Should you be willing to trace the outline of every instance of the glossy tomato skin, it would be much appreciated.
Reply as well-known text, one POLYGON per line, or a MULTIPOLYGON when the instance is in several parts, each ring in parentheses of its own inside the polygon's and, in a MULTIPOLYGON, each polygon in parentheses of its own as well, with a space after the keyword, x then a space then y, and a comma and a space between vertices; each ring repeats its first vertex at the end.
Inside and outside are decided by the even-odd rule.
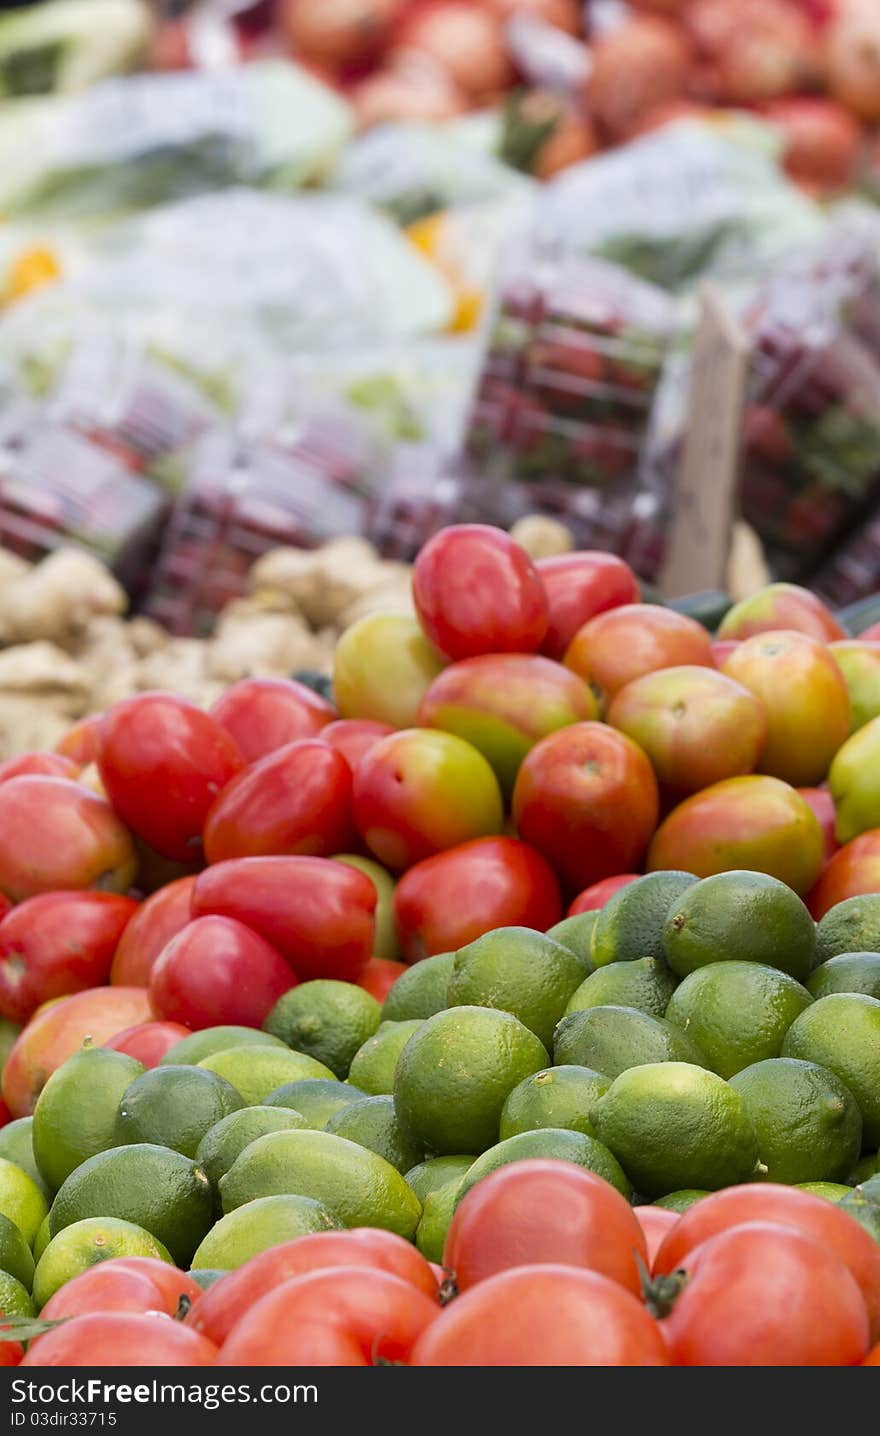
POLYGON ((168 943, 151 970, 149 992, 154 1008, 160 1017, 196 1030, 219 1025, 239 1025, 259 1028, 280 995, 297 985, 297 977, 285 959, 260 936, 232 918, 213 916, 197 918, 168 943))
POLYGON ((519 834, 547 857, 568 887, 576 892, 604 877, 639 868, 659 818, 659 797, 657 781, 650 763, 640 748, 624 735, 598 723, 580 723, 545 738, 532 749, 521 766, 513 796, 513 811, 519 834))
POLYGON ((155 1021, 140 1024, 124 1029, 102 1045, 124 1053, 138 1061, 147 1069, 157 1065, 168 1050, 190 1034, 190 1029, 182 1024, 173 1022, 155 1021))
POLYGON ((453 661, 488 653, 537 652, 547 632, 548 602, 538 572, 526 552, 501 529, 476 524, 447 527, 427 542, 416 558, 413 573, 413 594, 418 617, 430 642, 453 661))
POLYGON ((289 962, 301 980, 323 977, 356 982, 372 953, 377 892, 371 880, 355 868, 323 858, 294 856, 243 858, 213 865, 197 878, 191 907, 195 917, 213 914, 235 918, 263 937, 289 962))
POLYGON ((99 736, 100 714, 82 720, 71 727, 56 744, 55 752, 66 757, 82 767, 97 761, 99 746, 99 736))
POLYGON ((254 1257, 210 1287, 184 1320, 218 1346, 222 1344, 246 1312, 271 1291, 294 1278, 340 1267, 388 1273, 407 1283, 433 1301, 437 1301, 437 1284, 430 1266, 411 1244, 392 1233, 372 1228, 314 1233, 281 1244, 254 1257))
POLYGON ((647 1247, 642 1230, 629 1203, 604 1180, 574 1165, 542 1158, 508 1164, 479 1182, 458 1205, 447 1234, 442 1265, 454 1274, 459 1290, 464 1291, 509 1268, 548 1262, 594 1270, 639 1296, 641 1289, 637 1256, 647 1263, 647 1247), (552 1224, 545 1219, 549 1210, 555 1213, 552 1224))
POLYGON ((777 1223, 752 1221, 723 1232, 692 1250, 684 1260, 687 1281, 661 1327, 676 1366, 849 1366, 861 1364, 869 1345, 869 1323, 861 1291, 841 1261, 812 1237, 777 1223))
POLYGON ((96 1366, 109 1367, 204 1366, 213 1365, 217 1349, 205 1339, 182 1325, 163 1316, 129 1312, 93 1313, 72 1318, 30 1344, 28 1352, 21 1365, 29 1367, 61 1366, 68 1367, 96 1366))
POLYGON ((327 725, 320 733, 321 741, 328 744, 344 757, 354 773, 360 762, 375 746, 381 740, 396 731, 388 725, 371 719, 339 719, 327 725))
POLYGON ((859 1224, 829 1201, 798 1189, 771 1183, 754 1183, 725 1189, 699 1201, 686 1211, 661 1245, 655 1263, 657 1273, 669 1273, 679 1268, 695 1248, 725 1230, 751 1222, 767 1222, 788 1226, 814 1239, 837 1257, 853 1276, 862 1293, 873 1331, 880 1335, 880 1247, 859 1224))
POLYGON ((204 820, 218 795, 245 765, 233 740, 217 720, 194 705, 169 693, 153 692, 122 701, 109 710, 101 720, 99 766, 100 776, 115 810, 130 829, 163 856, 184 863, 199 857, 204 820))
POLYGON ((440 952, 456 950, 485 933, 501 926, 525 926, 544 932, 561 919, 561 900, 556 876, 543 856, 524 842, 507 837, 477 839, 418 863, 401 878, 394 895, 394 918, 403 955, 410 963, 440 952))
POLYGON ((38 775, 59 777, 75 781, 81 770, 79 764, 61 754, 38 751, 19 755, 0 764, 0 784, 14 777, 29 775, 38 775))
POLYGON ((603 879, 587 887, 573 900, 568 909, 567 916, 573 916, 584 912, 600 910, 617 891, 633 882, 638 880, 639 874, 620 874, 615 876, 603 879))
POLYGON ((409 1283, 385 1271, 345 1266, 292 1278, 262 1297, 238 1322, 225 1341, 217 1357, 217 1366, 270 1366, 274 1365, 367 1366, 406 1362, 418 1337, 438 1317, 438 1303, 409 1283))
POLYGON ((306 855, 328 857, 351 846, 354 836, 351 769, 343 756, 321 741, 307 738, 277 749, 234 778, 218 797, 207 816, 203 838, 205 855, 209 864, 236 858, 276 855, 306 855))
POLYGON ((598 1273, 552 1263, 507 1270, 486 1280, 451 1303, 415 1344, 410 1366, 666 1366, 671 1364, 659 1327, 643 1305, 629 1291, 598 1273))
POLYGON ((642 1229, 647 1245, 649 1270, 653 1270, 653 1264, 662 1242, 679 1219, 679 1214, 666 1208, 650 1205, 641 1205, 634 1208, 634 1214, 642 1229))
POLYGON ((82 1271, 57 1290, 41 1310, 41 1320, 58 1320, 94 1312, 124 1311, 135 1312, 162 1311, 173 1318, 183 1296, 193 1304, 200 1298, 201 1290, 192 1278, 168 1264, 147 1257, 137 1258, 114 1258, 82 1271), (167 1275, 156 1270, 160 1266, 167 1266, 167 1275))
POLYGON ((564 664, 588 682, 609 701, 628 683, 650 672, 676 666, 692 665, 712 668, 714 664, 710 635, 696 621, 671 609, 645 604, 634 604, 611 609, 591 620, 575 634, 564 655, 564 664))
POLYGON ((0 889, 16 903, 41 893, 95 888, 112 893, 123 893, 130 887, 136 870, 136 857, 131 838, 108 802, 68 779, 37 775, 15 777, 0 785, 0 889))
POLYGON ((880 829, 874 829, 860 835, 839 849, 827 863, 810 893, 808 904, 814 918, 819 921, 831 907, 847 898, 880 891, 880 829))
POLYGON ((825 861, 827 864, 839 849, 835 834, 836 813, 833 799, 828 789, 821 788, 799 788, 798 791, 812 809, 820 824, 825 842, 825 861))
POLYGON ((246 763, 255 763, 269 754, 298 740, 316 737, 337 716, 334 707, 313 690, 294 680, 271 678, 246 678, 232 685, 212 706, 210 714, 228 733, 246 763))
POLYGON ((386 958, 374 957, 367 963, 358 980, 358 985, 368 992, 380 1003, 384 1003, 388 993, 399 976, 407 970, 407 964, 386 958))
POLYGON ((110 982, 115 985, 147 987, 152 966, 169 941, 190 922, 192 896, 196 880, 195 876, 188 876, 173 881, 150 896, 139 906, 124 931, 117 947, 110 970, 110 982))
POLYGON ((46 893, 19 903, 0 923, 0 1015, 23 1024, 42 1002, 101 985, 108 980, 112 960, 123 931, 137 910, 138 904, 129 898, 108 893, 74 891, 46 893))
POLYGON ((639 603, 640 588, 634 572, 621 558, 599 551, 579 551, 537 560, 536 566, 547 596, 549 613, 548 629, 541 647, 542 653, 560 661, 575 633, 592 618, 605 611, 622 605, 639 603))

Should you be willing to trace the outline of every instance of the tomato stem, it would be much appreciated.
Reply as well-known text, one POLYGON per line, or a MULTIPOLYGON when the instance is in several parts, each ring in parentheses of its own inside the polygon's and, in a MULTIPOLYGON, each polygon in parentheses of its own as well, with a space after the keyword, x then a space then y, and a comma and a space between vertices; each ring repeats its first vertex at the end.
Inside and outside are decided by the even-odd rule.
POLYGON ((688 1281, 688 1275, 683 1269, 669 1274, 661 1274, 652 1277, 638 1252, 636 1258, 639 1269, 643 1298, 650 1313, 658 1320, 665 1318, 672 1312, 677 1300, 688 1281))

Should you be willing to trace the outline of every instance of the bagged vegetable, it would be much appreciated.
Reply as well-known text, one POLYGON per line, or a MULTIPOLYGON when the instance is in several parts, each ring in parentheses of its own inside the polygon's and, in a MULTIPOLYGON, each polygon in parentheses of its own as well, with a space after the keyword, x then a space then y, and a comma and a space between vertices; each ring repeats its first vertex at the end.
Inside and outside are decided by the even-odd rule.
POLYGON ((77 92, 111 74, 132 68, 144 54, 153 30, 149 6, 142 0, 46 0, 40 4, 0 16, 0 98, 28 95, 77 92))

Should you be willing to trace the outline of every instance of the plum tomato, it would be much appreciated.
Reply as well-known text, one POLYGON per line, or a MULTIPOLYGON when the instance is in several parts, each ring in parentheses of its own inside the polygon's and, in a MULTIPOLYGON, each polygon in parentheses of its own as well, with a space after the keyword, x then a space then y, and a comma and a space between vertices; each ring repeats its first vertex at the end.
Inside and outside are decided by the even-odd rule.
POLYGON ((413 568, 413 594, 418 617, 429 640, 453 661, 488 653, 537 651, 546 636, 548 621, 548 602, 539 574, 528 554, 503 530, 476 523, 446 527, 422 547, 413 568))

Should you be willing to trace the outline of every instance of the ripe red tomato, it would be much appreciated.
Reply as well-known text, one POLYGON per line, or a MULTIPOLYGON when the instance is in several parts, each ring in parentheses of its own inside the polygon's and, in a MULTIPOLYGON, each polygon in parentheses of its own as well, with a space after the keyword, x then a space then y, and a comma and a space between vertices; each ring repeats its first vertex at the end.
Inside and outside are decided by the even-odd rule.
POLYGON ((72 1318, 32 1342, 21 1366, 110 1367, 207 1366, 215 1362, 216 1348, 210 1342, 182 1324, 163 1316, 128 1312, 92 1313, 72 1318))
POLYGON ((661 1245, 654 1267, 658 1273, 669 1273, 679 1268, 695 1248, 724 1230, 750 1222, 766 1222, 787 1226, 812 1238, 834 1255, 849 1271, 860 1288, 874 1332, 880 1334, 880 1247, 860 1225, 831 1202, 795 1188, 769 1183, 752 1183, 725 1189, 700 1200, 686 1211, 661 1245))
POLYGON ((186 1318, 186 1323, 218 1345, 222 1344, 244 1314, 269 1292, 296 1277, 342 1267, 391 1274, 436 1302, 438 1287, 430 1266, 412 1245, 394 1234, 380 1229, 361 1228, 351 1230, 314 1233, 283 1243, 257 1255, 219 1280, 207 1290, 186 1318))
POLYGON ((860 835, 839 849, 826 865, 809 896, 808 904, 814 918, 818 921, 834 906, 850 897, 880 892, 880 829, 872 829, 860 835))
POLYGON ((540 1263, 557 1263, 594 1270, 638 1295, 641 1289, 637 1256, 647 1263, 646 1239, 629 1203, 604 1180, 572 1164, 552 1160, 534 1159, 512 1163, 493 1173, 471 1189, 456 1209, 444 1243, 443 1266, 452 1271, 461 1292, 509 1268, 540 1263), (546 1220, 549 1210, 554 1214, 552 1223, 546 1220))
POLYGON ((549 736, 534 746, 521 765, 513 793, 513 811, 519 834, 548 858, 566 884, 576 892, 602 878, 639 868, 659 817, 659 796, 655 774, 643 750, 624 735, 599 723, 578 723, 549 736))
POLYGON ((158 1021, 139 1024, 122 1030, 102 1045, 131 1056, 146 1068, 151 1068, 157 1065, 168 1050, 178 1042, 190 1034, 190 1029, 179 1023, 158 1021))
POLYGON ((218 1354, 217 1366, 373 1366, 406 1361, 418 1336, 437 1318, 439 1308, 436 1302, 407 1282, 387 1272, 351 1267, 341 1267, 292 1278, 263 1297, 237 1322, 218 1354))
POLYGON ((599 551, 581 551, 539 559, 536 565, 547 596, 549 612, 549 627, 540 651, 555 659, 561 659, 573 637, 584 624, 600 613, 622 605, 638 603, 641 596, 639 583, 632 569, 621 558, 599 551))
POLYGON ((38 775, 13 778, 0 785, 0 889, 16 903, 38 894, 69 890, 83 890, 96 887, 105 892, 124 893, 131 885, 138 864, 131 838, 108 802, 76 783, 66 779, 38 775))
POLYGON ((232 918, 209 916, 194 920, 170 941, 152 968, 148 990, 158 1016, 194 1030, 229 1024, 259 1028, 273 1005, 283 993, 297 985, 297 977, 283 957, 260 936, 232 918))
POLYGON ((429 640, 444 654, 455 660, 487 653, 536 652, 545 637, 548 624, 548 602, 539 574, 527 553, 504 531, 484 525, 458 525, 443 529, 423 546, 413 568, 413 594, 418 617, 429 640))
POLYGON ((65 778, 75 781, 81 772, 80 765, 59 753, 31 752, 7 760, 0 765, 0 784, 14 777, 28 775, 41 775, 65 778))
POLYGON ((399 976, 407 970, 407 964, 388 959, 378 958, 371 958, 363 970, 358 980, 358 985, 368 992, 378 1001, 382 1003, 399 976))
POLYGON ((835 834, 836 812, 833 798, 826 788, 799 788, 798 791, 813 811, 821 826, 825 843, 825 863, 829 862, 839 849, 835 834))
POLYGON ((208 811, 223 788, 245 765, 231 737, 215 718, 175 695, 157 692, 139 695, 116 704, 101 719, 99 766, 100 776, 115 811, 130 828, 161 855, 183 863, 200 856, 202 831, 208 811))
POLYGON ((671 1364, 657 1323, 634 1296, 618 1284, 594 1272, 554 1263, 511 1269, 490 1278, 452 1302, 414 1345, 410 1366, 666 1366, 671 1364))
POLYGON ((271 678, 247 678, 231 686, 210 708, 211 715, 229 734, 246 763, 251 764, 282 747, 301 739, 316 737, 337 716, 334 707, 310 688, 294 680, 271 678))
POLYGON ((320 737, 321 741, 328 744, 344 757, 354 772, 361 760, 383 738, 395 731, 386 724, 370 719, 341 719, 328 724, 321 732, 320 737))
POLYGON ((1 1097, 0 1100, 0 1128, 6 1125, 13 1120, 13 1116, 6 1103, 1 1097))
POLYGON ((863 1366, 880 1367, 880 1345, 876 1345, 870 1352, 862 1364, 863 1366))
POLYGON ((689 1252, 682 1267, 688 1278, 661 1328, 676 1366, 850 1366, 860 1364, 869 1347, 869 1323, 862 1294, 849 1271, 833 1252, 805 1233, 773 1222, 752 1222, 724 1231, 689 1252))
POLYGON ((193 916, 217 914, 237 919, 269 942, 290 963, 301 980, 323 977, 355 982, 372 954, 377 893, 374 883, 357 869, 328 859, 296 856, 292 857, 261 857, 232 860, 212 866, 198 877, 193 896, 193 916))
POLYGON ((104 892, 48 892, 21 902, 0 921, 0 1014, 18 1023, 24 1023, 42 1002, 107 983, 114 952, 125 928, 139 906, 129 898, 104 892))
POLYGON ((88 1313, 117 1311, 140 1312, 161 1311, 173 1317, 178 1310, 181 1297, 185 1296, 190 1303, 195 1303, 201 1295, 201 1289, 188 1275, 167 1263, 145 1257, 114 1258, 82 1271, 57 1290, 41 1310, 41 1320, 58 1320, 88 1313), (158 1271, 157 1267, 166 1267, 167 1275, 158 1271))
POLYGON ((534 849, 512 837, 480 838, 429 858, 409 869, 397 885, 394 898, 394 918, 403 955, 411 963, 433 954, 455 950, 487 932, 502 926, 526 926, 543 932, 560 920, 561 902, 557 879, 546 860, 534 849))
POLYGON ((576 633, 564 655, 564 663, 609 700, 624 686, 647 673, 675 666, 692 665, 714 667, 709 633, 690 617, 656 605, 636 604, 617 607, 593 618, 576 633))
MULTIPOLYGON (((11 1340, 0 1340, 0 1367, 14 1367, 20 1364, 24 1354, 24 1348, 21 1343, 11 1340)), ((0 1326, 0 1330, 7 1329, 0 1326)))
POLYGON ((147 986, 152 966, 166 945, 191 919, 191 902, 196 879, 193 875, 174 880, 146 899, 132 917, 121 937, 110 970, 110 984, 128 986, 147 986))
POLYGON ((661 1244, 679 1218, 679 1214, 666 1208, 650 1205, 642 1205, 634 1208, 634 1213, 644 1234, 647 1244, 649 1269, 653 1270, 653 1264, 661 1244))
POLYGON ((567 916, 573 916, 584 912, 600 910, 616 892, 638 879, 639 874, 622 874, 604 879, 589 886, 574 899, 568 908, 567 916))
POLYGON ((351 769, 343 756, 318 740, 301 740, 274 751, 234 778, 220 794, 208 814, 203 835, 205 855, 210 864, 236 858, 272 855, 307 855, 329 857, 335 853, 348 850, 354 839, 351 769))
POLYGON ((97 761, 99 746, 99 735, 100 715, 95 715, 79 721, 68 730, 55 746, 55 752, 71 760, 82 767, 97 761))

